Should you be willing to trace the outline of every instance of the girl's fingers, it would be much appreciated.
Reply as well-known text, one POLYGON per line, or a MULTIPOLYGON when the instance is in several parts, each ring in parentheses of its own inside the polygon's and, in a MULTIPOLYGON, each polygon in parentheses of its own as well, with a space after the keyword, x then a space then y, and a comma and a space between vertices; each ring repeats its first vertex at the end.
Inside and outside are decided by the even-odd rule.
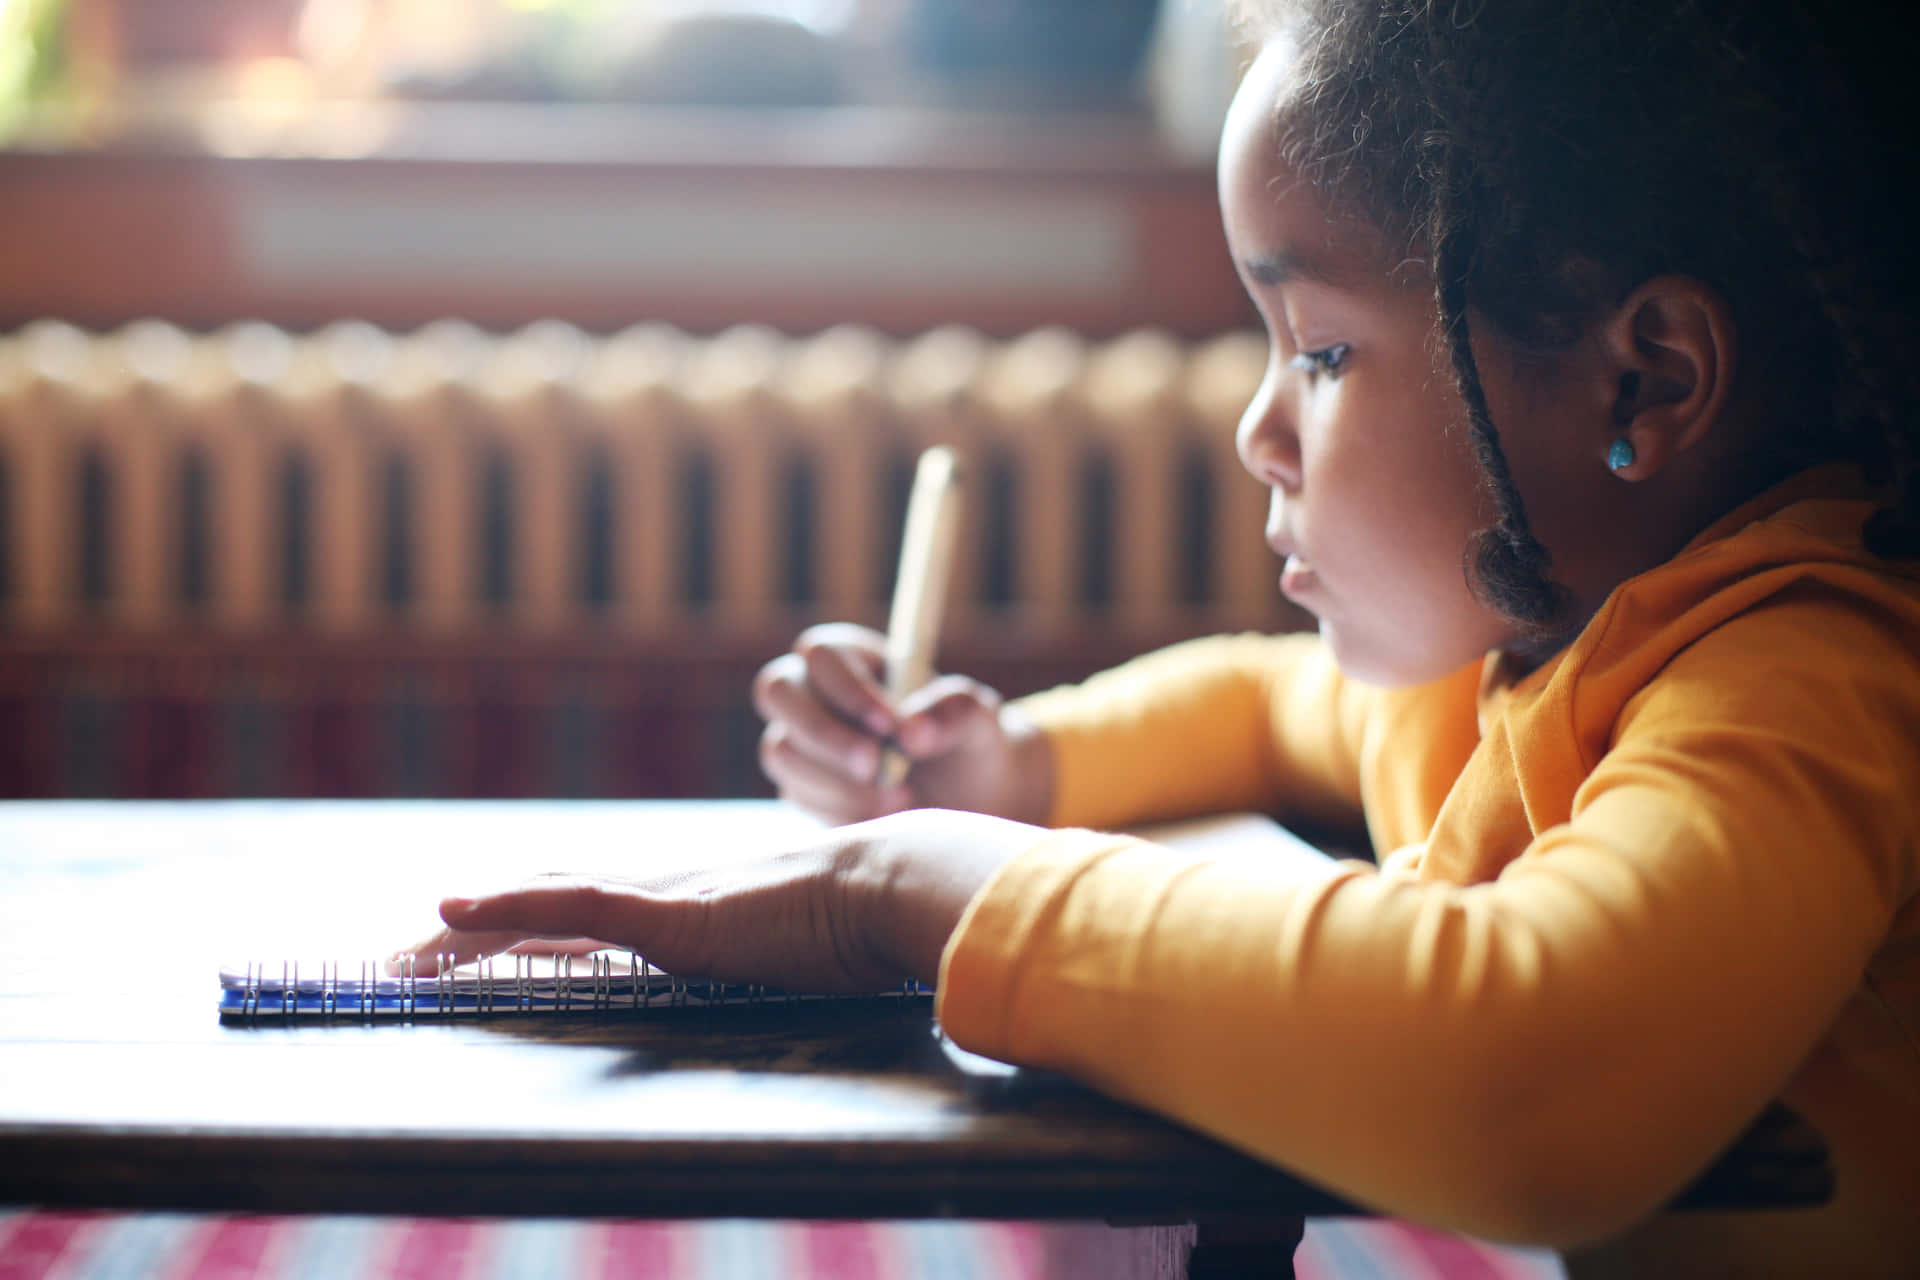
POLYGON ((440 916, 451 929, 463 934, 486 933, 515 935, 513 940, 600 937, 628 939, 644 935, 651 903, 648 895, 634 887, 587 879, 552 875, 510 890, 474 898, 449 897, 440 902, 440 916))
MULTIPOLYGON (((650 962, 680 976, 771 981, 808 990, 837 990, 886 984, 864 969, 855 981, 843 966, 849 955, 836 891, 831 887, 835 865, 829 846, 708 873, 671 885, 655 881, 645 886, 590 878, 546 877, 497 894, 443 900, 439 909, 447 927, 412 949, 412 972, 425 977, 437 971, 436 957, 451 956, 455 964, 507 952, 550 954, 615 947, 645 955, 650 962)), ((388 961, 388 972, 407 972, 408 952, 388 961)))
POLYGON ((385 972, 394 977, 410 972, 419 977, 431 977, 438 973, 443 961, 449 968, 503 952, 525 940, 524 935, 510 931, 479 933, 443 928, 422 941, 395 953, 385 961, 385 972))
POLYGON ((897 720, 883 683, 884 649, 873 649, 864 638, 848 638, 851 631, 860 637, 877 636, 863 630, 832 624, 804 632, 794 651, 804 665, 806 686, 837 716, 882 738, 893 734, 897 720))
POLYGON ((794 652, 804 654, 817 650, 830 650, 840 654, 849 667, 876 686, 884 679, 886 660, 886 637, 878 631, 852 623, 832 622, 809 627, 796 638, 794 652))
POLYGON ((898 738, 902 749, 915 760, 946 754, 983 732, 994 732, 1002 699, 997 691, 969 677, 958 675, 940 676, 901 702, 898 738))
POLYGON ((443 963, 450 968, 494 955, 581 956, 615 948, 614 944, 591 938, 554 939, 527 939, 512 931, 474 933, 443 929, 429 938, 388 958, 384 968, 391 977, 411 973, 418 977, 434 977, 443 963))
POLYGON ((766 686, 756 701, 767 724, 766 734, 777 738, 830 771, 850 781, 863 782, 871 778, 878 768, 882 739, 844 719, 823 704, 799 681, 781 677, 761 682, 766 686))
POLYGON ((588 938, 568 939, 536 939, 523 941, 507 948, 506 954, 541 956, 583 956, 610 949, 623 949, 603 940, 588 938))
MULTIPOLYGON (((435 956, 451 955, 454 965, 501 953, 564 954, 614 948, 644 953, 683 972, 705 972, 712 940, 702 930, 707 914, 698 894, 653 891, 622 883, 551 875, 510 890, 474 898, 446 897, 439 906, 446 928, 412 949, 417 972, 425 976, 435 969, 435 956)), ((408 955, 404 951, 388 962, 389 973, 408 955)))
POLYGON ((755 678, 752 691, 756 710, 769 720, 784 712, 796 697, 822 704, 829 712, 853 723, 864 723, 880 734, 891 731, 890 706, 882 683, 885 669, 884 640, 878 633, 849 624, 828 624, 807 629, 797 638, 793 650, 765 664, 755 678))
MULTIPOLYGON (((503 892, 443 899, 439 908, 445 927, 400 957, 417 974, 433 973, 432 957, 451 955, 456 963, 509 950, 533 954, 572 953, 609 946, 636 952, 670 973, 687 977, 762 982, 804 992, 877 991, 899 980, 901 958, 890 942, 890 888, 896 865, 908 854, 945 866, 965 844, 931 852, 905 833, 939 836, 951 815, 922 816, 927 826, 848 828, 826 833, 751 861, 721 865, 639 883, 588 876, 542 876, 503 892)), ((955 897, 955 915, 966 899, 955 897)))
POLYGON ((823 757, 815 751, 786 722, 772 722, 762 731, 759 747, 760 762, 770 778, 783 786, 789 785, 846 794, 851 807, 860 807, 879 774, 882 756, 880 744, 869 738, 862 743, 864 750, 850 751, 845 758, 823 757))
POLYGON ((861 779, 851 779, 838 766, 823 764, 802 751, 780 725, 774 723, 762 735, 759 754, 762 769, 775 784, 781 798, 835 825, 862 820, 893 809, 881 808, 885 798, 876 788, 879 756, 877 750, 873 756, 873 768, 861 779))
POLYGON ((885 638, 870 629, 837 622, 807 629, 795 642, 794 650, 764 665, 756 676, 752 691, 755 708, 767 723, 759 744, 760 764, 784 799, 829 821, 844 824, 893 811, 909 802, 904 790, 896 785, 883 798, 879 782, 884 749, 899 725, 881 680, 885 666, 885 638))

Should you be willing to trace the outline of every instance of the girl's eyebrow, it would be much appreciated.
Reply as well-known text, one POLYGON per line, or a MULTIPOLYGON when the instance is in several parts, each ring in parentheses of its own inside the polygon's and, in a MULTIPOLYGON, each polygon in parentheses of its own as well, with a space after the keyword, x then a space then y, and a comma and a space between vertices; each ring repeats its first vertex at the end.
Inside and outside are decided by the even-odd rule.
POLYGON ((1264 286, 1275 286, 1294 281, 1305 281, 1337 287, 1343 275, 1320 259, 1289 245, 1254 257, 1243 259, 1242 266, 1249 278, 1264 286))

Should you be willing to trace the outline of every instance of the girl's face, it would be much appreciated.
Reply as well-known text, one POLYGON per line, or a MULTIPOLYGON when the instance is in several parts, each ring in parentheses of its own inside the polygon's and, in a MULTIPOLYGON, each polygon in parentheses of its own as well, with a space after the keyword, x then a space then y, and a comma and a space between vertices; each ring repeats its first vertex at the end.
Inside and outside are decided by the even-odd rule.
MULTIPOLYGON (((1371 683, 1401 687, 1440 677, 1517 638, 1515 626, 1474 600, 1462 560, 1470 535, 1497 518, 1470 449, 1463 406, 1440 358, 1430 277, 1417 266, 1397 273, 1382 237, 1364 224, 1331 211, 1316 192, 1285 169, 1276 145, 1274 113, 1287 84, 1290 48, 1274 40, 1251 67, 1229 112, 1221 144, 1219 182, 1226 234, 1236 266, 1266 325, 1272 343, 1265 378, 1237 428, 1237 447, 1244 466, 1272 492, 1266 539, 1285 560, 1280 589, 1319 618, 1320 631, 1344 672, 1371 683)), ((1496 423, 1525 410, 1502 357, 1475 339, 1496 423)))

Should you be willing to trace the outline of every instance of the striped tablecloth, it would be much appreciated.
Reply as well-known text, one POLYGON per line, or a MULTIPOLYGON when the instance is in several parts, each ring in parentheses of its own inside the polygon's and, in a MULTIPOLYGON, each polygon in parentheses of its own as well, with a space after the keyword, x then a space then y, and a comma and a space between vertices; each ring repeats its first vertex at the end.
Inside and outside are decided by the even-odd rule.
MULTIPOLYGON (((1180 1231, 1116 1229, 1095 1223, 528 1220, 82 1212, 0 1209, 0 1280, 332 1280, 759 1280, 1143 1280, 1179 1273, 1184 1237, 1180 1231)), ((1496 1248, 1391 1221, 1322 1218, 1312 1221, 1294 1260, 1299 1280, 1546 1280, 1563 1274, 1551 1253, 1496 1248)))

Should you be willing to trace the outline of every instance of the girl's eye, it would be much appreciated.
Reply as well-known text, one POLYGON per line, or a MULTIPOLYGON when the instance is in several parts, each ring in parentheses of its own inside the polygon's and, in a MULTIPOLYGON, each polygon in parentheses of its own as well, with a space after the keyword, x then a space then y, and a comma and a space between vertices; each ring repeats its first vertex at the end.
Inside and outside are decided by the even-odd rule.
POLYGON ((1323 374, 1336 378, 1342 373, 1350 353, 1350 345, 1342 343, 1318 350, 1297 352, 1289 362, 1292 369, 1312 375, 1323 374))

